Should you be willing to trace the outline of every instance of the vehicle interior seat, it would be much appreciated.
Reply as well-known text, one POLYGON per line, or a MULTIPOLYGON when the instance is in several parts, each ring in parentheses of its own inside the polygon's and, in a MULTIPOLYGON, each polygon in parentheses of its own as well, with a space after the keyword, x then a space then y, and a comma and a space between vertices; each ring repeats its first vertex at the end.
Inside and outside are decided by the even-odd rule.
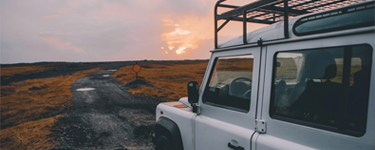
POLYGON ((296 98, 291 108, 295 117, 306 121, 315 122, 323 124, 333 124, 337 123, 338 116, 339 102, 342 98, 342 84, 330 81, 330 79, 336 77, 337 71, 337 67, 336 62, 333 56, 328 52, 324 50, 317 51, 313 51, 307 54, 306 53, 304 70, 302 76, 303 81, 299 82, 292 91, 291 96, 292 97, 296 98))
MULTIPOLYGON (((353 84, 350 88, 349 97, 347 117, 348 115, 348 128, 362 132, 366 129, 365 128, 367 117, 367 110, 369 95, 369 88, 370 76, 369 69, 363 69, 353 74, 353 84)), ((365 68, 367 67, 362 67, 365 68)))

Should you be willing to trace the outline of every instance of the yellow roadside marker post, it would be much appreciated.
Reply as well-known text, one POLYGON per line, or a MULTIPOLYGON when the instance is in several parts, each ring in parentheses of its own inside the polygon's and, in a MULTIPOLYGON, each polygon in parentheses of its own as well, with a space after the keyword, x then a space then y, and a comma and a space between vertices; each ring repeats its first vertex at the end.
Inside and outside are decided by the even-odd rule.
POLYGON ((133 70, 136 74, 136 78, 138 81, 138 74, 141 70, 141 66, 139 64, 135 64, 134 66, 133 64, 133 70))

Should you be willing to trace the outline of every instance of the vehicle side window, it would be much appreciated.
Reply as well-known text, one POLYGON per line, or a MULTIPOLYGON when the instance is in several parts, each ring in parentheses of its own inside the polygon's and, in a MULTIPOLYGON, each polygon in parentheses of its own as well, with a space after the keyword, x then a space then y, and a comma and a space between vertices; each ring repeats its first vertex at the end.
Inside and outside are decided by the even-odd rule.
POLYGON ((215 65, 213 70, 212 70, 208 86, 205 88, 204 102, 217 106, 246 112, 249 111, 250 105, 250 99, 252 82, 253 60, 253 55, 247 55, 245 56, 221 57, 216 59, 215 65))
POLYGON ((274 61, 274 68, 272 93, 270 110, 270 114, 272 118, 278 119, 332 131, 357 136, 362 136, 365 132, 366 126, 370 84, 372 53, 373 51, 370 45, 358 45, 354 46, 350 46, 331 48, 308 50, 281 52, 275 54, 274 61))

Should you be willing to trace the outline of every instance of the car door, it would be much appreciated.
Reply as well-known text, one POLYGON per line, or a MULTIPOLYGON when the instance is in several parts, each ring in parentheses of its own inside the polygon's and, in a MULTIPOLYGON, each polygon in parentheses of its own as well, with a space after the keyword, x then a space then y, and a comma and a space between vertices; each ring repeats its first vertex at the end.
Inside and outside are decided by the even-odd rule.
POLYGON ((199 104, 200 110, 200 114, 195 117, 195 149, 200 150, 212 149, 219 150, 237 149, 250 150, 250 140, 254 132, 254 125, 256 108, 256 104, 259 80, 260 51, 260 47, 254 47, 235 50, 213 52, 209 66, 208 75, 206 75, 201 87, 199 104))
POLYGON ((259 106, 258 118, 266 122, 266 132, 262 134, 255 134, 253 141, 253 149, 373 149, 374 145, 373 141, 374 137, 374 124, 373 109, 374 103, 373 94, 374 82, 371 73, 374 73, 373 58, 373 35, 369 34, 361 35, 340 36, 328 39, 318 39, 288 43, 283 43, 272 45, 268 45, 264 54, 267 60, 264 84, 263 101, 259 106))

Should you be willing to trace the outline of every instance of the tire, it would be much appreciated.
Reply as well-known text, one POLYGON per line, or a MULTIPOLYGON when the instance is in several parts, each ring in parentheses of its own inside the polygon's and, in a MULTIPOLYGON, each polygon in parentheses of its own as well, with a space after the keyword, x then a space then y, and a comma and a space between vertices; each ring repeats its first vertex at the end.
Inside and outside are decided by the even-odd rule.
POLYGON ((167 136, 161 135, 157 140, 155 148, 155 150, 172 150, 172 145, 171 141, 166 137, 167 136))

